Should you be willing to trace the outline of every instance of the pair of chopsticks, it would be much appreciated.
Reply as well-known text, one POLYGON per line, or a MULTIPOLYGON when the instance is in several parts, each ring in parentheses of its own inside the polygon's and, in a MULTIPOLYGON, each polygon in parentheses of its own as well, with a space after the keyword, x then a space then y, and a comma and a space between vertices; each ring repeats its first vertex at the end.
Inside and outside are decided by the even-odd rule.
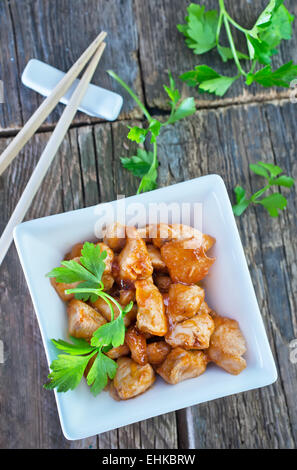
POLYGON ((36 131, 60 100, 86 65, 88 61, 92 58, 81 79, 74 91, 44 150, 29 180, 21 197, 18 202, 10 219, 0 238, 0 266, 8 250, 13 239, 13 230, 23 219, 36 193, 40 186, 51 163, 72 121, 83 98, 104 50, 106 45, 103 41, 108 33, 102 31, 85 51, 44 101, 9 145, 0 157, 0 176, 36 131))

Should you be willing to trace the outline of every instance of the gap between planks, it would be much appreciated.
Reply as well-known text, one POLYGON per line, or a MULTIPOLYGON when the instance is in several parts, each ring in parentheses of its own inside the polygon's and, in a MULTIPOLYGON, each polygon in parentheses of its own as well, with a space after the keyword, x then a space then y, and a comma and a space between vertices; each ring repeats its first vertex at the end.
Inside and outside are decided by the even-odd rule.
MULTIPOLYGON (((199 103, 195 102, 198 106, 197 111, 214 110, 226 109, 249 105, 250 106, 271 104, 280 106, 292 102, 292 101, 289 95, 282 98, 266 98, 261 97, 249 100, 240 100, 234 103, 231 99, 224 102, 213 102, 212 104, 199 106, 199 103)), ((68 128, 70 129, 101 124, 123 122, 132 120, 136 122, 143 122, 147 119, 136 118, 123 116, 113 121, 102 120, 98 118, 91 121, 79 122, 73 124, 68 128)), ((21 129, 21 127, 0 130, 0 138, 7 138, 16 136, 21 129)), ((157 107, 152 109, 148 107, 149 112, 152 116, 157 115, 166 117, 170 115, 169 111, 157 107)), ((54 130, 57 124, 47 124, 41 126, 36 132, 36 134, 50 132, 54 130)))

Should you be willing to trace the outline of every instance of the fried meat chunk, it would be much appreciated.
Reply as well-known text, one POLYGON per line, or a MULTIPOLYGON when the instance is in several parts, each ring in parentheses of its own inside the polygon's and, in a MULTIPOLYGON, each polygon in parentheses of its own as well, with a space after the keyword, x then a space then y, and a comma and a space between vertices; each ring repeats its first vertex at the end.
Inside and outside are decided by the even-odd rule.
POLYGON ((214 322, 211 316, 207 313, 203 313, 196 315, 191 318, 171 326, 169 332, 165 337, 165 341, 173 347, 182 347, 185 349, 204 349, 208 348, 211 336, 214 330, 214 322))
POLYGON ((175 282, 179 282, 187 284, 194 284, 200 281, 207 275, 210 268, 216 258, 209 258, 197 239, 193 238, 188 240, 174 241, 166 243, 161 247, 161 256, 167 266, 168 267, 171 279, 175 282))
POLYGON ((105 244, 109 246, 113 251, 117 252, 121 250, 124 246, 126 242, 126 230, 125 226, 124 226, 118 222, 115 223, 108 226, 107 226, 105 231, 103 240, 105 244))
POLYGON ((120 253, 117 260, 119 268, 119 278, 124 280, 128 280, 135 281, 139 279, 145 279, 151 276, 153 271, 153 268, 149 254, 145 243, 139 236, 136 229, 133 231, 131 227, 130 227, 126 244, 122 251, 120 253))
POLYGON ((107 352, 106 353, 107 356, 112 359, 115 360, 123 356, 127 356, 130 352, 130 350, 127 344, 124 343, 124 344, 117 347, 114 347, 112 348, 107 352))
POLYGON ((130 326, 127 331, 125 335, 125 341, 129 348, 131 352, 131 356, 133 360, 137 363, 141 365, 145 365, 148 361, 147 348, 146 339, 144 335, 138 330, 136 326, 130 326))
POLYGON ((118 366, 117 371, 115 377, 113 381, 113 385, 116 391, 119 398, 123 400, 129 399, 141 394, 151 387, 155 380, 155 374, 153 369, 150 364, 142 365, 137 364, 134 360, 126 357, 120 357, 117 362, 118 366))
POLYGON ((170 345, 168 344, 164 341, 157 341, 151 343, 147 345, 147 348, 148 362, 153 365, 160 365, 165 360, 171 349, 170 345))
POLYGON ((246 368, 246 361, 242 356, 246 351, 246 345, 245 340, 241 332, 237 321, 229 318, 214 315, 213 318, 215 326, 215 330, 211 337, 210 345, 206 352, 210 360, 230 373, 236 375, 246 368))
POLYGON ((154 284, 151 277, 149 279, 137 281, 135 282, 136 292, 136 299, 138 307, 137 318, 137 326, 140 331, 158 336, 164 336, 167 332, 168 327, 162 295, 158 289, 154 284))
POLYGON ((184 380, 196 377, 205 372, 208 361, 206 354, 202 350, 188 351, 180 347, 178 347, 171 350, 171 351, 167 356, 164 362, 157 368, 157 372, 164 380, 170 384, 176 384, 184 380))
POLYGON ((162 260, 160 251, 158 248, 151 244, 149 244, 148 243, 147 248, 149 255, 153 268, 154 269, 157 271, 162 271, 166 270, 166 265, 163 260, 162 260))
POLYGON ((164 223, 154 224, 148 225, 144 228, 139 230, 139 232, 144 239, 153 243, 156 247, 160 248, 165 243, 171 241, 184 240, 192 238, 195 238, 204 249, 206 252, 215 244, 215 239, 209 235, 205 234, 198 230, 190 226, 183 224, 173 224, 169 225, 164 223))
POLYGON ((68 326, 69 334, 74 337, 79 338, 83 338, 87 340, 90 340, 94 332, 101 326, 107 322, 104 317, 94 309, 83 301, 75 299, 72 299, 68 304, 67 308, 68 318, 68 326))
POLYGON ((204 290, 200 287, 196 285, 186 285, 178 283, 170 284, 169 293, 169 302, 168 306, 167 313, 172 323, 180 322, 190 318, 197 314, 200 308, 205 296, 204 290))
MULTIPOLYGON (((102 297, 99 297, 96 301, 92 302, 91 303, 92 307, 97 311, 109 322, 111 321, 111 311, 109 306, 102 297)), ((124 324, 128 327, 131 323, 135 321, 137 312, 137 306, 133 305, 132 309, 125 315, 124 320, 124 324)), ((115 304, 113 304, 114 314, 114 319, 116 319, 119 315, 119 310, 115 304)))

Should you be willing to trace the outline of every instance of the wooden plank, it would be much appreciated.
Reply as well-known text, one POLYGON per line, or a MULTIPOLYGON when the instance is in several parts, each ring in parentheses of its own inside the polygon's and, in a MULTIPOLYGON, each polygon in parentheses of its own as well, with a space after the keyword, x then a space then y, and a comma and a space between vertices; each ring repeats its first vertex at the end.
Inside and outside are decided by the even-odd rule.
MULTIPOLYGON (((270 218, 262 208, 252 208, 237 221, 244 246, 256 293, 279 372, 279 378, 275 385, 200 405, 177 413, 178 425, 179 448, 295 448, 297 439, 295 395, 297 380, 297 367, 289 361, 289 342, 297 337, 296 312, 296 192, 287 190, 283 192, 288 198, 288 209, 277 219, 270 218)), ((297 176, 294 142, 296 131, 295 108, 293 104, 287 103, 280 106, 273 104, 254 106, 242 106, 199 112, 193 117, 166 129, 160 139, 161 182, 165 185, 209 173, 217 173, 223 177, 232 199, 232 189, 239 182, 251 193, 260 188, 261 179, 249 173, 248 164, 260 160, 277 163, 293 177, 297 176)))
MULTIPOLYGON (((238 224, 265 324, 281 378, 272 386, 200 405, 177 413, 177 427, 174 413, 129 426, 82 441, 68 442, 62 437, 53 395, 40 388, 48 372, 37 322, 15 250, 11 249, 1 269, 1 284, 2 288, 0 326, 6 361, 0 368, 0 404, 2 411, 2 433, 0 439, 0 447, 48 447, 153 448, 195 447, 199 448, 256 447, 295 447, 297 442, 295 395, 297 380, 297 367, 290 363, 288 343, 297 336, 296 301, 296 192, 285 190, 289 208, 277 219, 270 219, 261 208, 251 209, 238 220, 238 224)), ((219 173, 224 179, 231 196, 234 185, 239 182, 249 191, 259 189, 259 177, 249 176, 248 163, 259 160, 276 161, 290 174, 296 177, 294 145, 296 132, 295 107, 292 103, 280 105, 240 106, 197 112, 195 116, 162 130, 159 147, 160 171, 160 184, 163 186, 208 173, 219 173)), ((39 217, 113 199, 119 194, 129 195, 135 193, 137 181, 121 168, 119 156, 132 154, 136 147, 126 143, 127 122, 99 124, 71 129, 32 206, 27 218, 39 217)), ((2 231, 49 136, 46 132, 36 136, 0 179, 1 230, 2 231)), ((0 151, 8 144, 8 139, 0 139, 0 151)))
MULTIPOLYGON (((13 245, 1 267, 1 290, 0 323, 1 339, 4 343, 4 364, 0 364, 0 395, 1 425, 0 448, 67 448, 96 447, 96 437, 75 442, 67 440, 63 437, 58 417, 54 395, 41 388, 48 374, 48 369, 38 325, 30 297, 15 248, 13 245)), ((33 139, 31 146, 25 149, 6 171, 0 182, 1 231, 2 231, 50 135, 46 134, 37 134, 33 139)), ((61 162, 56 158, 28 213, 27 219, 53 214, 75 206, 75 202, 70 203, 68 194, 63 201, 61 162)), ((67 160, 79 168, 67 138, 61 147, 60 156, 65 166, 67 160)), ((8 139, 0 139, 0 152, 8 143, 8 139)))
MULTIPOLYGON (((212 51, 201 56, 194 54, 185 44, 182 34, 177 30, 176 25, 184 22, 184 18, 187 14, 186 9, 189 4, 189 0, 159 0, 155 2, 144 2, 140 0, 135 0, 139 37, 139 44, 142 75, 146 99, 149 106, 153 108, 166 109, 168 100, 162 84, 168 84, 167 69, 172 71, 174 78, 200 64, 206 64, 223 74, 231 76, 237 74, 237 69, 230 63, 224 64, 216 52, 212 51)), ((211 107, 235 103, 243 103, 285 97, 289 95, 288 89, 264 88, 255 84, 249 87, 244 85, 244 80, 239 79, 223 98, 207 94, 201 94, 181 82, 178 82, 184 96, 195 96, 199 107, 211 107)), ((267 0, 259 0, 255 3, 244 0, 225 0, 226 9, 236 21, 248 28, 253 25, 257 17, 267 4, 267 0)), ((290 60, 297 62, 297 45, 296 22, 292 40, 283 42, 280 49, 280 54, 274 57, 273 66, 278 67, 290 60)), ((218 8, 218 0, 200 0, 199 5, 205 5, 206 9, 218 8)), ((287 0, 286 5, 290 12, 297 15, 297 3, 293 0, 287 0)), ((242 51, 245 47, 243 35, 235 31, 234 37, 242 51)), ((222 38, 222 45, 228 45, 227 41, 222 38)))
MULTIPOLYGON (((34 311, 14 246, 1 267, 1 286, 4 293, 0 300, 0 311, 9 315, 9 322, 4 315, 0 315, 0 324, 1 338, 4 342, 6 363, 0 366, 0 408, 9 412, 2 414, 2 431, 0 439, 0 447, 58 448, 63 447, 97 447, 97 436, 74 442, 67 441, 62 435, 53 394, 41 388, 49 372, 34 311), (23 432, 25 426, 27 431, 23 432)), ((137 182, 133 177, 126 178, 126 171, 122 170, 118 155, 128 155, 128 146, 123 147, 124 137, 127 133, 127 122, 114 123, 112 133, 110 124, 103 124, 74 128, 69 131, 47 176, 34 201, 26 219, 39 217, 95 204, 115 198, 117 194, 131 194, 136 192, 137 182)), ((156 448, 177 447, 176 414, 172 413, 142 423, 138 423, 98 436, 98 444, 100 448, 156 448), (151 432, 156 428, 159 432, 151 432)), ((8 219, 49 137, 48 133, 36 134, 32 141, 6 171, 0 181, 1 232, 8 219)), ((0 152, 9 143, 9 139, 0 139, 0 152)), ((134 152, 131 146, 129 152, 134 152)))
MULTIPOLYGON (((105 72, 110 68, 120 74, 122 78, 142 96, 139 69, 137 57, 138 41, 132 0, 116 0, 109 2, 102 0, 82 0, 75 2, 68 0, 36 0, 5 0, 0 3, 0 40, 2 47, 0 53, 0 78, 4 81, 5 97, 5 103, 0 106, 0 131, 8 130, 22 127, 42 101, 43 97, 21 84, 21 74, 27 63, 32 58, 37 58, 64 71, 69 69, 100 30, 106 30, 108 34, 107 41, 107 46, 93 79, 93 83, 120 93, 124 96, 124 106, 120 117, 140 116, 139 112, 130 96, 105 72)), ((63 104, 58 106, 46 121, 45 125, 56 123, 64 108, 63 104)), ((74 122, 95 122, 99 119, 87 117, 84 113, 78 113, 74 122)))

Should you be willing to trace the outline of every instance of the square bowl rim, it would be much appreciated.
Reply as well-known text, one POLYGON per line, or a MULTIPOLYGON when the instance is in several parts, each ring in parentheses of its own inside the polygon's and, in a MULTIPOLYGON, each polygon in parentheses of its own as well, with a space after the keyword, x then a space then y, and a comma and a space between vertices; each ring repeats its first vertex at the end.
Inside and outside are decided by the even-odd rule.
MULTIPOLYGON (((128 419, 121 423, 111 427, 102 427, 95 433, 81 433, 69 428, 66 422, 58 392, 54 391, 60 420, 63 433, 66 438, 70 440, 82 439, 87 437, 123 426, 165 413, 226 396, 269 385, 277 380, 277 371, 268 341, 261 314, 258 307, 258 314, 260 323, 262 322, 263 328, 262 335, 266 341, 263 348, 266 348, 266 353, 270 358, 267 367, 262 368, 262 375, 249 386, 239 387, 237 391, 232 391, 222 394, 218 394, 206 400, 200 401, 194 398, 188 399, 181 404, 172 408, 169 404, 166 409, 160 410, 157 413, 149 414, 145 410, 140 417, 128 419)), ((27 271, 27 264, 23 257, 23 236, 41 224, 45 226, 55 221, 60 222, 64 219, 76 215, 93 211, 97 207, 103 204, 114 204, 118 201, 114 200, 115 201, 105 202, 88 207, 69 211, 23 222, 16 227, 14 231, 14 239, 20 260, 30 292, 40 330, 48 364, 50 364, 50 357, 48 343, 36 300, 36 295, 34 295, 33 282, 27 271)), ((231 231, 243 264, 242 268, 246 273, 253 291, 254 291, 243 248, 233 213, 232 208, 223 179, 219 175, 211 174, 178 183, 146 193, 131 196, 126 198, 128 202, 135 198, 140 199, 147 198, 147 194, 156 194, 160 195, 165 194, 169 191, 196 183, 201 184, 202 180, 205 184, 209 184, 209 190, 216 190, 224 192, 225 199, 224 201, 226 213, 231 224, 231 231)))

